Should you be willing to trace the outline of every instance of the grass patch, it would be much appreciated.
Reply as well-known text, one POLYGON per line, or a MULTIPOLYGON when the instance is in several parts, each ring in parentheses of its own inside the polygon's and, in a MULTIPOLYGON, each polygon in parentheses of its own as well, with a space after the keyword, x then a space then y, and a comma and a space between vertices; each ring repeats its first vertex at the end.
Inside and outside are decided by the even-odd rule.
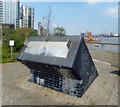
POLYGON ((37 36, 37 32, 34 30, 30 28, 18 28, 15 30, 16 29, 2 28, 2 54, 0 54, 0 58, 3 60, 0 62, 4 63, 15 62, 16 60, 16 58, 18 54, 24 45, 24 43, 25 39, 31 36, 37 36), (13 49, 13 60, 11 60, 11 52, 10 48, 9 43, 10 40, 14 40, 15 43, 13 49))
MULTIPOLYGON (((10 47, 4 46, 2 46, 2 54, 1 58, 2 56, 1 60, 2 58, 2 63, 16 62, 17 61, 16 58, 18 56, 19 52, 14 52, 13 50, 13 60, 11 60, 11 54, 10 47)), ((13 49, 14 51, 14 48, 13 49)))

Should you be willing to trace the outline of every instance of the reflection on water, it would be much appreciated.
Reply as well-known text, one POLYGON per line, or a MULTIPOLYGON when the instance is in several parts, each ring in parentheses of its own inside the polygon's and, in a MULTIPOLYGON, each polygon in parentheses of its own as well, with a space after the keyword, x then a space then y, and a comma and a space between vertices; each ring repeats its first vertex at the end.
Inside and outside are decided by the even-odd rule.
MULTIPOLYGON (((103 44, 93 44, 95 49, 101 50, 104 51, 108 51, 118 53, 120 53, 120 50, 117 48, 120 47, 120 41, 119 43, 120 37, 93 37, 94 39, 102 41, 100 42, 103 43, 103 44), (104 44, 104 43, 105 43, 106 44, 104 44)), ((87 38, 86 36, 85 38, 87 38)))
POLYGON ((120 54, 120 50, 118 50, 118 45, 112 45, 102 44, 104 45, 100 44, 95 45, 97 44, 93 44, 94 48, 98 50, 107 51, 118 53, 119 52, 120 54))

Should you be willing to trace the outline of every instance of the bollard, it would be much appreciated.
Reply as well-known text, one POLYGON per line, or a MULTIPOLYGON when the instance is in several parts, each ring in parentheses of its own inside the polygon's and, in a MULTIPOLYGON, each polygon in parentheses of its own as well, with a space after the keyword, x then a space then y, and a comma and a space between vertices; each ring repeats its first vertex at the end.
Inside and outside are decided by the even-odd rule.
POLYGON ((101 56, 101 61, 103 61, 103 56, 104 54, 103 47, 104 49, 103 44, 102 42, 102 46, 101 51, 102 49, 101 53, 102 51, 101 56))

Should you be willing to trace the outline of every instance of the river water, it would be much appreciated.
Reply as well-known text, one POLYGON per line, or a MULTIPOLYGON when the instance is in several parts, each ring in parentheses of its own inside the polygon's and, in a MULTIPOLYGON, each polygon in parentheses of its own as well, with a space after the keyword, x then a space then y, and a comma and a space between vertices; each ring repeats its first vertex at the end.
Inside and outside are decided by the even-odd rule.
POLYGON ((118 44, 120 44, 120 40, 119 42, 120 38, 120 37, 95 37, 95 39, 97 39, 101 41, 103 43, 118 44))
POLYGON ((119 42, 120 38, 120 37, 94 37, 94 39, 102 41, 100 42, 104 44, 93 44, 94 48, 100 50, 104 51, 108 51, 118 53, 120 53, 120 40, 119 42))

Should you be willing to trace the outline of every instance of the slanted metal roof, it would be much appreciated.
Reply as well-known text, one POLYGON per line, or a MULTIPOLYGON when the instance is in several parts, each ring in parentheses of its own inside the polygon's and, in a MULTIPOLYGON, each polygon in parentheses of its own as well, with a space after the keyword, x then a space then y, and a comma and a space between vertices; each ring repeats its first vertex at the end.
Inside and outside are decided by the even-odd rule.
POLYGON ((81 37, 73 36, 75 37, 69 36, 62 36, 64 37, 56 36, 48 36, 44 42, 45 37, 29 37, 26 41, 24 46, 19 54, 17 58, 17 60, 22 61, 33 62, 37 63, 50 65, 55 66, 66 68, 72 68, 76 57, 76 55, 80 45, 80 41, 83 39, 81 37), (71 43, 72 44, 68 47, 69 40, 71 43))

